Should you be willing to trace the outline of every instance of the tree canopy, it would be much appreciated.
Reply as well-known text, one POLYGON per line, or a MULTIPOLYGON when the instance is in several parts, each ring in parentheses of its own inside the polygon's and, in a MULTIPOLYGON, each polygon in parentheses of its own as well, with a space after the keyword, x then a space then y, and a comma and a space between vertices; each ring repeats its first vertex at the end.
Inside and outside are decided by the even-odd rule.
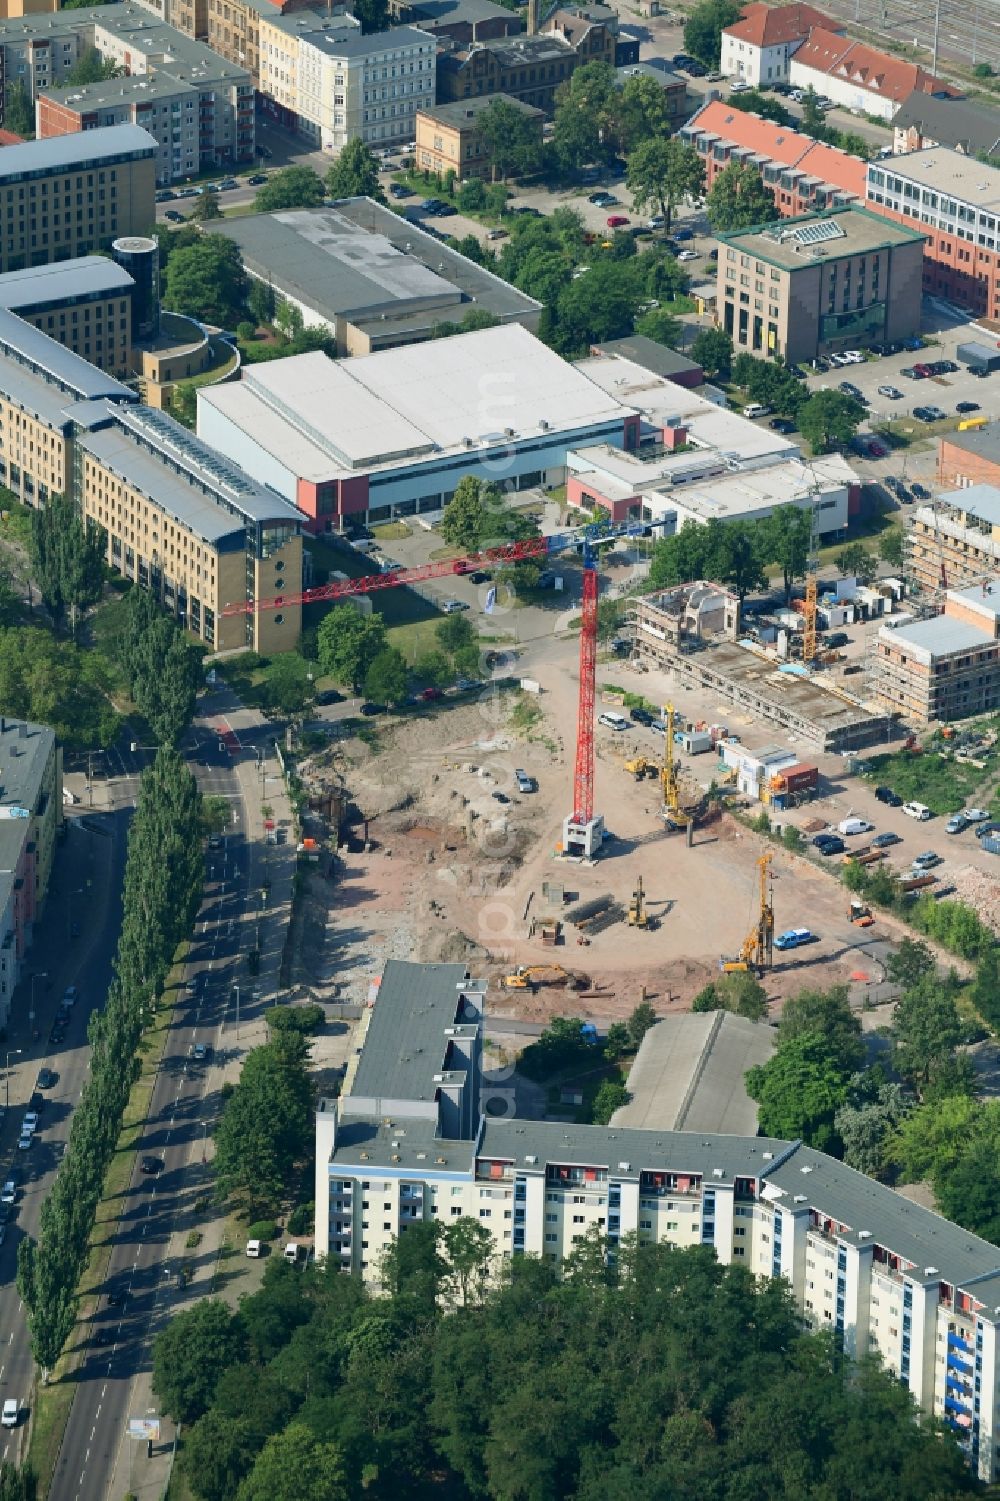
POLYGON ((258 189, 255 198, 255 208, 260 213, 319 206, 325 196, 324 185, 318 174, 307 166, 290 166, 278 170, 271 175, 267 183, 258 189))
POLYGON ((331 198, 340 199, 364 196, 385 203, 385 195, 379 183, 379 170, 377 162, 369 147, 357 136, 349 140, 326 175, 326 190, 331 198))
POLYGON ((169 309, 221 327, 230 327, 240 319, 247 295, 247 279, 239 249, 235 243, 221 235, 206 234, 199 236, 196 243, 185 244, 170 253, 166 269, 164 305, 169 309))
MULTIPOLYGON (((537 170, 541 162, 542 149, 541 136, 537 123, 515 102, 498 96, 476 118, 476 131, 490 164, 493 182, 530 175, 537 170)), ((483 189, 483 207, 486 201, 486 193, 483 189)))
POLYGON ((758 168, 754 163, 733 161, 715 178, 706 198, 706 211, 710 226, 716 233, 743 229, 773 221, 780 217, 775 202, 773 191, 765 185, 758 168))
POLYGON ((634 209, 638 212, 651 208, 659 210, 669 231, 674 208, 686 197, 695 198, 701 194, 705 176, 704 165, 694 148, 678 137, 645 139, 627 158, 626 184, 633 196, 634 209))
POLYGON ((735 0, 701 0, 689 14, 684 26, 684 45, 688 52, 709 68, 718 68, 721 56, 721 31, 739 19, 742 8, 735 0))
POLYGON ((350 687, 356 694, 360 689, 370 666, 386 646, 385 626, 381 616, 376 614, 364 615, 351 604, 335 605, 320 622, 317 635, 319 661, 323 671, 342 685, 350 687))
POLYGON ((852 440, 866 413, 865 407, 855 398, 836 390, 818 390, 806 400, 798 414, 798 426, 815 454, 826 452, 835 447, 846 447, 852 440))
POLYGON ((178 1462, 197 1501, 333 1501, 362 1494, 374 1501, 445 1494, 456 1501, 620 1501, 641 1496, 717 1501, 760 1496, 775 1501, 880 1501, 888 1495, 919 1501, 974 1494, 977 1485, 950 1431, 918 1412, 911 1394, 866 1354, 857 1364, 838 1352, 832 1331, 809 1334, 783 1280, 756 1279, 748 1266, 720 1266, 709 1249, 623 1242, 612 1265, 605 1264, 602 1244, 590 1237, 561 1270, 528 1256, 505 1262, 494 1285, 483 1276, 489 1247, 477 1220, 411 1225, 384 1260, 381 1297, 335 1268, 294 1270, 276 1260, 266 1268, 262 1289, 232 1314, 214 1299, 176 1317, 158 1338, 154 1354, 155 1387, 171 1416, 192 1418, 178 1462))

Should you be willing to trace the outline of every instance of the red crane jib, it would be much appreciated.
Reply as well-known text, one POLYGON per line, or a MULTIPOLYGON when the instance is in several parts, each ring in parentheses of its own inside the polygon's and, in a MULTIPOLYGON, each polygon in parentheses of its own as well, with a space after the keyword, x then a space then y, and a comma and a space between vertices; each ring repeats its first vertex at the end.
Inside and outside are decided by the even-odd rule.
POLYGON ((466 575, 486 565, 511 563, 546 555, 553 539, 537 537, 484 550, 476 554, 429 563, 413 569, 368 574, 352 579, 338 580, 298 593, 257 601, 252 600, 225 606, 221 612, 225 616, 250 613, 255 610, 277 609, 291 605, 328 601, 353 595, 368 594, 382 589, 406 585, 434 578, 466 575))
POLYGON ((593 817, 594 783, 594 719, 596 671, 598 580, 596 569, 592 566, 585 568, 583 575, 582 608, 579 667, 579 694, 577 740, 574 785, 574 823, 587 825, 593 817))

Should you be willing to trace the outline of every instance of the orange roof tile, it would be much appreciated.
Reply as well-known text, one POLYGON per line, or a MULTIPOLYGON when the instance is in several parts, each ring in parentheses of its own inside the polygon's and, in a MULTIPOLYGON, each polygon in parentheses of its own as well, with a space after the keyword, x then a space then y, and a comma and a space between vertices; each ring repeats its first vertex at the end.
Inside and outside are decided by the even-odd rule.
POLYGON ((901 102, 915 91, 928 94, 944 94, 960 99, 960 93, 916 65, 818 27, 811 31, 806 41, 795 53, 795 62, 883 97, 901 102))
POLYGON ((838 149, 818 143, 804 133, 734 108, 727 101, 717 100, 708 103, 691 118, 684 130, 698 129, 709 132, 734 145, 764 156, 783 166, 794 167, 834 187, 863 198, 867 164, 860 159, 838 149))
POLYGON ((796 3, 779 6, 771 6, 755 1, 743 7, 741 19, 725 29, 726 34, 759 47, 775 45, 805 38, 813 28, 820 27, 835 31, 838 24, 807 4, 796 3))

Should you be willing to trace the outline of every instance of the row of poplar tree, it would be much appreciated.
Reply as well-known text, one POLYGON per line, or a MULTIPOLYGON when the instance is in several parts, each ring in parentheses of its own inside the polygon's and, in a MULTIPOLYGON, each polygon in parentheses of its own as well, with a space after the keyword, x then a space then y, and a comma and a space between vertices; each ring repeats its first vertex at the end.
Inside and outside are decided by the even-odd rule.
MULTIPOLYGON (((87 1261, 90 1237, 106 1173, 117 1144, 130 1091, 140 1072, 139 1049, 142 1034, 164 985, 179 943, 191 929, 199 899, 203 873, 201 801, 196 782, 176 747, 194 710, 194 662, 187 664, 185 689, 174 693, 169 707, 159 699, 161 744, 152 766, 145 771, 128 839, 121 931, 106 1003, 91 1015, 88 1031, 91 1053, 90 1074, 74 1114, 66 1152, 42 1211, 38 1240, 26 1236, 18 1248, 17 1285, 27 1309, 34 1356, 44 1372, 52 1370, 76 1320, 76 1291, 87 1261)), ((143 679, 162 684, 164 665, 191 651, 177 626, 150 604, 144 592, 136 589, 128 600, 129 620, 120 647, 130 681, 141 662, 143 679)))

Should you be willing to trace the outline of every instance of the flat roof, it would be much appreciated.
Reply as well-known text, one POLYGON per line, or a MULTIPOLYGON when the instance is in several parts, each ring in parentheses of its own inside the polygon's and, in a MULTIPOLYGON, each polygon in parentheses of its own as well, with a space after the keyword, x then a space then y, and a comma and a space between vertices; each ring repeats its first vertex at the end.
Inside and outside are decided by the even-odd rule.
MULTIPOLYGON (((948 445, 956 447, 1000 466, 1000 422, 994 421, 978 428, 971 428, 964 431, 949 432, 942 437, 942 441, 948 445)), ((970 495, 991 493, 1000 504, 1000 489, 987 485, 976 485, 958 493, 967 498, 970 495)))
POLYGON ((407 458, 463 454, 471 463, 493 448, 530 437, 554 440, 559 434, 623 420, 628 410, 518 324, 512 323, 336 362, 316 352, 244 368, 242 380, 200 390, 198 399, 222 412, 301 477, 316 480, 392 466, 407 458))
POLYGON ((894 628, 882 626, 878 638, 887 643, 903 641, 925 661, 963 651, 979 648, 993 640, 992 633, 988 630, 945 615, 939 615, 929 619, 902 624, 894 628))
POLYGON ((472 98, 442 103, 417 110, 417 115, 426 117, 449 127, 458 128, 467 125, 495 103, 501 102, 529 118, 544 119, 544 111, 504 93, 498 93, 472 98))
POLYGON ((84 85, 68 85, 44 88, 39 96, 50 99, 62 107, 70 109, 79 114, 101 108, 108 109, 116 106, 129 105, 137 99, 147 100, 169 98, 187 93, 196 94, 198 90, 173 72, 165 70, 153 76, 139 75, 84 85))
POLYGON ((53 428, 62 428, 68 420, 67 411, 76 402, 105 398, 130 403, 138 402, 135 392, 7 309, 0 307, 0 388, 8 398, 53 428))
POLYGON ((328 31, 319 26, 301 40, 334 57, 362 57, 374 54, 393 54, 402 47, 413 48, 425 43, 428 49, 434 50, 436 46, 435 37, 413 26, 397 26, 386 32, 364 34, 359 31, 328 31))
POLYGON ((130 49, 153 62, 157 74, 165 74, 195 83, 219 80, 249 81, 249 71, 224 58, 205 43, 190 36, 140 5, 121 3, 98 6, 85 14, 97 32, 104 31, 127 43, 130 49))
POLYGON ((713 1133, 648 1130, 542 1122, 520 1119, 504 1121, 485 1118, 479 1152, 481 1158, 508 1160, 521 1169, 544 1175, 546 1163, 604 1167, 617 1177, 637 1179, 641 1172, 666 1170, 703 1176, 711 1181, 716 1168, 722 1169, 722 1182, 731 1182, 735 1176, 762 1179, 777 1157, 794 1149, 794 1143, 767 1137, 713 1133))
POLYGON ((607 356, 621 356, 665 378, 682 373, 701 372, 701 368, 697 363, 681 353, 641 334, 634 334, 595 345, 596 353, 607 356))
POLYGON ((101 256, 88 256, 0 274, 0 306, 14 311, 49 303, 57 303, 102 292, 112 295, 118 292, 127 293, 134 287, 134 281, 127 271, 109 258, 101 256))
POLYGON ((858 726, 862 726, 885 718, 880 714, 873 714, 847 697, 822 686, 820 679, 814 680, 780 670, 780 663, 739 644, 726 641, 713 641, 708 652, 698 655, 698 664, 732 681, 744 691, 754 694, 778 715, 792 714, 809 723, 813 730, 827 736, 858 726))
POLYGON ((448 1045, 446 1029, 462 1024, 462 986, 470 984, 465 964, 423 964, 390 960, 385 966, 350 1093, 352 1097, 431 1103, 436 1100, 438 1089, 434 1076, 441 1073, 448 1045))
POLYGON ((471 24, 492 19, 505 19, 515 31, 522 23, 519 16, 491 0, 412 0, 411 9, 417 24, 439 25, 460 24, 466 22, 471 24))
POLYGON ((1000 207, 1000 170, 946 146, 935 146, 868 164, 868 185, 882 186, 895 177, 944 193, 987 212, 996 212, 1000 207))
POLYGON ((628 1076, 627 1087, 632 1099, 612 1115, 611 1127, 729 1133, 753 1135, 757 1128, 757 1106, 746 1093, 744 1078, 747 1069, 768 1062, 776 1047, 775 1032, 766 1022, 752 1022, 721 1010, 662 1018, 645 1035, 628 1076))
POLYGON ((803 1194, 811 1208, 838 1221, 843 1239, 857 1245, 873 1240, 911 1262, 918 1280, 946 1281, 964 1288, 981 1276, 1000 1270, 1000 1249, 847 1165, 806 1146, 798 1145, 794 1152, 767 1172, 767 1181, 784 1192, 778 1202, 789 1208, 788 1198, 803 1194))
POLYGON ((682 510, 693 512, 706 521, 731 519, 752 512, 788 504, 800 504, 825 495, 830 489, 845 488, 860 483, 860 478, 840 454, 806 464, 796 458, 782 459, 765 467, 720 475, 710 480, 693 480, 681 486, 654 485, 650 487, 667 505, 674 500, 682 510))
POLYGON ((773 224, 717 235, 720 244, 754 256, 768 264, 790 271, 795 271, 844 258, 924 240, 926 236, 911 228, 901 225, 857 205, 852 205, 821 213, 780 220, 773 224))
POLYGON ((953 601, 969 608, 992 626, 1000 615, 1000 581, 993 579, 963 588, 946 590, 945 601, 953 601))
POLYGON ((50 727, 0 714, 0 808, 15 806, 31 806, 37 797, 45 767, 55 744, 55 733, 50 727))
POLYGON ((341 199, 332 207, 252 215, 213 223, 213 229, 238 244, 248 270, 314 310, 333 326, 341 316, 357 322, 367 317, 387 331, 388 323, 413 315, 430 332, 437 323, 459 320, 468 304, 484 309, 503 319, 535 314, 541 304, 370 198, 341 199))
POLYGON ((0 184, 26 175, 67 170, 127 157, 155 157, 159 148, 155 138, 143 128, 129 123, 80 132, 74 132, 4 147, 0 153, 0 184))
POLYGON ((442 61, 450 63, 457 59, 462 63, 468 62, 477 52, 488 51, 502 67, 511 68, 548 62, 576 54, 572 44, 557 34, 536 34, 512 38, 504 37, 479 42, 461 43, 456 53, 443 54, 442 61))
POLYGON ((457 1174, 471 1178, 475 1169, 476 1143, 473 1139, 446 1139, 437 1135, 437 1115, 427 1119, 409 1115, 398 1121, 373 1115, 350 1115, 343 1111, 343 1099, 338 1113, 333 1151, 329 1160, 333 1164, 358 1165, 424 1172, 428 1174, 457 1174))
POLYGON ((121 410, 108 404, 106 425, 94 426, 77 437, 78 446, 161 507, 169 516, 212 545, 252 524, 274 521, 299 525, 303 516, 293 504, 259 483, 164 412, 143 406, 121 410))

